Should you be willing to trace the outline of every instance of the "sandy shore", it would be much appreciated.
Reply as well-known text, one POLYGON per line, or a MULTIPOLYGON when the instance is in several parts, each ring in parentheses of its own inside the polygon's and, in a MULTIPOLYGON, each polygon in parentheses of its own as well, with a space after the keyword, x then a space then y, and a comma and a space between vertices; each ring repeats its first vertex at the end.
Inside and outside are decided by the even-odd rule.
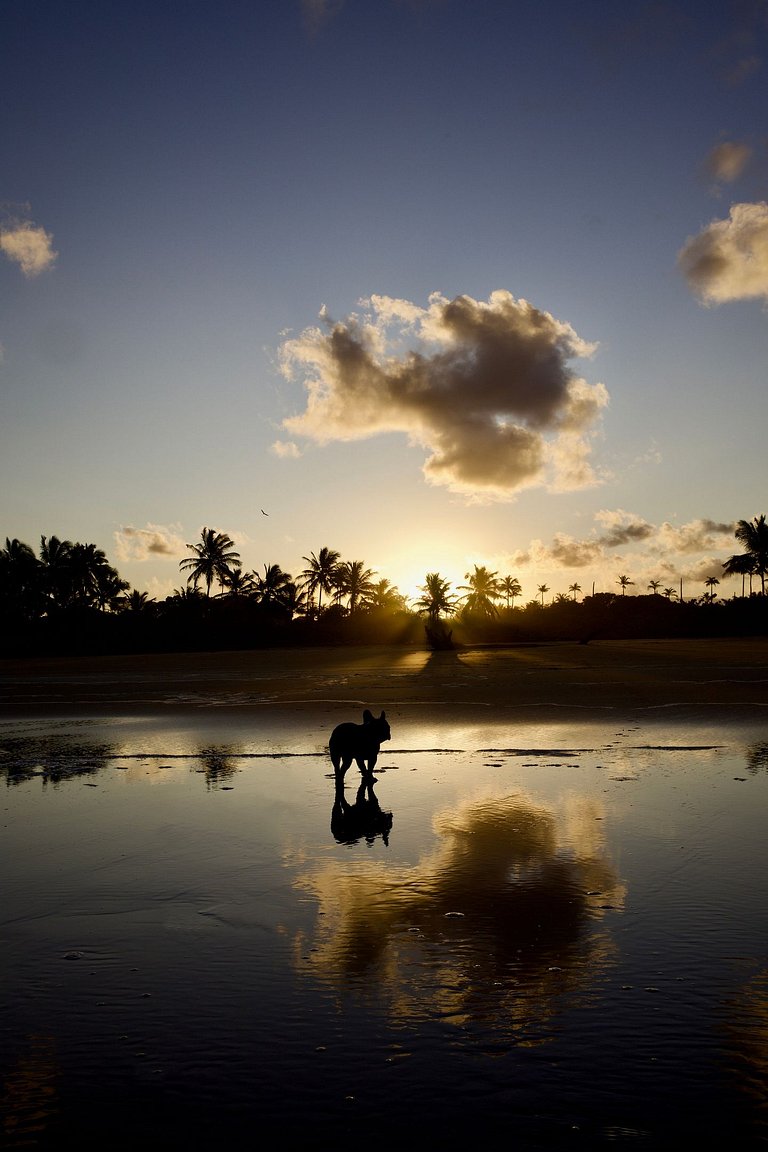
POLYGON ((560 643, 498 648, 478 648, 436 653, 414 648, 336 648, 43 659, 0 661, 0 717, 116 714, 195 710, 202 708, 263 709, 266 704, 303 710, 328 703, 355 707, 388 708, 411 705, 477 704, 504 711, 513 709, 518 719, 556 712, 635 714, 640 710, 681 710, 714 718, 760 721, 768 704, 768 638, 752 639, 608 641, 585 645, 560 643))

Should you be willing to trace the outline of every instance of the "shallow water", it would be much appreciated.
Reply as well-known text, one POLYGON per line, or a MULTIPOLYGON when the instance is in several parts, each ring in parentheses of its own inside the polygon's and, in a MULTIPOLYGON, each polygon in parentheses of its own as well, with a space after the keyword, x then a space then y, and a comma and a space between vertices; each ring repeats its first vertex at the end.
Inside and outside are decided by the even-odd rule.
POLYGON ((646 724, 514 727, 477 720, 402 724, 383 748, 373 792, 358 796, 359 775, 347 775, 347 813, 335 810, 323 715, 301 721, 276 712, 265 720, 181 716, 17 721, 0 723, 2 924, 0 1048, 3 1135, 7 1147, 111 1146, 239 1147, 261 1134, 301 1136, 341 1146, 420 1139, 463 1141, 502 1132, 506 1143, 523 1148, 666 1147, 707 1137, 745 1148, 768 1138, 768 876, 765 832, 768 814, 768 732, 646 724))

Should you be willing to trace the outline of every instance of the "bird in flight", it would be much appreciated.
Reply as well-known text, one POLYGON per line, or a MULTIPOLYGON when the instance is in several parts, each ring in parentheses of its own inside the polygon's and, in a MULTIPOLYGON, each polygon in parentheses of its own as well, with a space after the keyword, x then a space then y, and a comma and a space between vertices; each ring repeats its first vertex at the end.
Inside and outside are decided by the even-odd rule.
POLYGON ((262 508, 261 510, 262 514, 266 516, 268 516, 268 512, 267 514, 262 508))

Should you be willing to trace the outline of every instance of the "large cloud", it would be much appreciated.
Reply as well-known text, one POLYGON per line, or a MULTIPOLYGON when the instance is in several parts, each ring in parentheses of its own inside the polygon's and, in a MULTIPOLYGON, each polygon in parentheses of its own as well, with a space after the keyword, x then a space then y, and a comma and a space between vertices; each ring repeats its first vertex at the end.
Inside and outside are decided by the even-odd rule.
POLYGON ((593 354, 595 347, 581 340, 571 326, 500 289, 485 302, 464 295, 451 300, 434 293, 425 309, 404 300, 375 296, 365 303, 366 312, 335 323, 321 313, 322 326, 308 329, 281 347, 281 366, 286 377, 302 376, 308 393, 306 411, 283 422, 287 430, 322 443, 366 438, 384 432, 403 432, 430 452, 423 469, 428 480, 459 492, 503 499, 523 488, 543 484, 561 488, 583 487, 597 480, 589 462, 589 442, 609 397, 603 384, 591 385, 571 372, 568 361, 593 354))
POLYGON ((13 221, 0 225, 0 250, 10 260, 17 263, 26 277, 32 278, 52 266, 57 256, 52 246, 52 236, 42 228, 30 222, 13 221))
POLYGON ((720 303, 729 301, 761 297, 768 300, 768 202, 734 204, 731 208, 729 218, 712 222, 699 235, 688 240, 679 254, 678 262, 692 290, 707 303, 720 303))

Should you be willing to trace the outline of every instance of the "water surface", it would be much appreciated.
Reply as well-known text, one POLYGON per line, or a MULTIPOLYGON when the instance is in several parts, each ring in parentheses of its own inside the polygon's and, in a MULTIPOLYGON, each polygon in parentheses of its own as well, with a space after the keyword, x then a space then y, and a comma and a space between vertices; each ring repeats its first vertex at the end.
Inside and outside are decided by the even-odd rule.
POLYGON ((375 1147, 401 1140, 474 1140, 503 1130, 505 1141, 522 1148, 662 1147, 709 1137, 748 1148, 768 1135, 768 873, 764 838, 768 815, 768 732, 656 723, 514 726, 461 717, 449 720, 401 724, 382 751, 375 787, 358 795, 359 775, 348 774, 345 811, 337 807, 324 748, 328 733, 323 714, 301 720, 187 716, 5 721, 0 727, 3 916, 1 1048, 3 1137, 8 1147, 131 1146, 148 1139, 175 1147, 239 1146, 266 1133, 375 1147))

